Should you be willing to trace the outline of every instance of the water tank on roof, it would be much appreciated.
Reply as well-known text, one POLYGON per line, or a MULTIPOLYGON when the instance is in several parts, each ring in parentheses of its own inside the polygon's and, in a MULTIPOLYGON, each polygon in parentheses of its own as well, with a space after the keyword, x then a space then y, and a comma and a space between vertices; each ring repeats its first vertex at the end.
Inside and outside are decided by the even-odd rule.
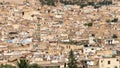
POLYGON ((29 44, 32 42, 32 38, 29 38, 22 40, 21 43, 22 44, 24 45, 29 44))

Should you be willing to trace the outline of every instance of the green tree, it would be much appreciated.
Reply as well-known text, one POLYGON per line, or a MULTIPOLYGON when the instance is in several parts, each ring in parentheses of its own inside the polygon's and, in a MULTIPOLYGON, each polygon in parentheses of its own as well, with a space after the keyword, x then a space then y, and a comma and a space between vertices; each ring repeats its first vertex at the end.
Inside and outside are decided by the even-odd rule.
POLYGON ((117 38, 119 37, 115 34, 113 34, 112 38, 117 38))
POLYGON ((36 64, 30 64, 29 61, 24 58, 21 58, 21 59, 17 61, 17 68, 44 68, 42 67, 35 63, 36 64))
POLYGON ((20 68, 29 68, 29 64, 28 60, 24 59, 25 58, 21 58, 18 62, 17 60, 17 67, 20 68))
POLYGON ((1 64, 0 67, 1 68, 16 68, 14 66, 6 64, 6 65, 1 64))
POLYGON ((93 23, 85 23, 84 25, 89 27, 93 26, 93 23))
POLYGON ((56 0, 39 0, 42 5, 44 5, 55 6, 56 0))
POLYGON ((94 24, 92 23, 88 23, 88 27, 92 26, 94 24))
POLYGON ((37 64, 32 64, 28 67, 31 68, 43 68, 37 64))
POLYGON ((118 18, 114 18, 111 22, 118 22, 118 18))
POLYGON ((68 68, 78 68, 77 65, 77 60, 76 60, 73 52, 72 49, 69 53, 69 55, 68 60, 69 58, 68 64, 68 68))

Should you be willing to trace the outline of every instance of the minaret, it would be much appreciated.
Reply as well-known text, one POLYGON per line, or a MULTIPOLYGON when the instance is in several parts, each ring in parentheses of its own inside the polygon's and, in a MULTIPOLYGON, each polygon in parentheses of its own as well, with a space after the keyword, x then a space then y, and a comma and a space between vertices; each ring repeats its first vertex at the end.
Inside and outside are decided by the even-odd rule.
POLYGON ((41 18, 36 18, 38 19, 38 23, 36 25, 35 36, 35 40, 36 40, 40 42, 41 40, 41 34, 40 29, 41 31, 40 27, 41 29, 41 24, 39 23, 40 19, 41 18))
POLYGON ((36 38, 40 43, 41 39, 41 35, 40 30, 41 24, 38 23, 37 26, 36 34, 36 38))

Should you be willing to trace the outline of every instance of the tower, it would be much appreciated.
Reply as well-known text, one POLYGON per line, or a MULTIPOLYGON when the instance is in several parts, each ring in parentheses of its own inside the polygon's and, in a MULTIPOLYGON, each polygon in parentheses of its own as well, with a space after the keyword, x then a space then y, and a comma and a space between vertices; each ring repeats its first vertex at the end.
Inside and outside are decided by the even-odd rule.
POLYGON ((41 39, 41 35, 40 30, 41 24, 38 23, 37 25, 37 29, 35 31, 35 40, 39 41, 40 43, 41 39))

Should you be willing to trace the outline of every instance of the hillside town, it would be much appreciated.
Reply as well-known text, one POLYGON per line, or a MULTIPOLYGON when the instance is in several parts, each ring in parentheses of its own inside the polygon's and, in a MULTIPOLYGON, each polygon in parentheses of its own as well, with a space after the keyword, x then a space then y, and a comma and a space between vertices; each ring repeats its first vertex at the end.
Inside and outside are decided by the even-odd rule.
POLYGON ((31 65, 32 63, 36 63, 38 64, 44 68, 67 68, 67 64, 69 60, 68 57, 70 50, 73 50, 75 56, 77 60, 77 62, 78 68, 120 68, 120 1, 118 0, 114 0, 113 4, 108 5, 104 5, 100 7, 95 7, 90 5, 81 8, 79 5, 65 5, 61 3, 57 2, 57 6, 54 6, 42 5, 36 0, 28 0, 26 3, 26 0, 15 0, 17 1, 11 0, 0 0, 0 64, 9 64, 15 66, 17 60, 24 57, 25 58, 30 61, 31 65))

